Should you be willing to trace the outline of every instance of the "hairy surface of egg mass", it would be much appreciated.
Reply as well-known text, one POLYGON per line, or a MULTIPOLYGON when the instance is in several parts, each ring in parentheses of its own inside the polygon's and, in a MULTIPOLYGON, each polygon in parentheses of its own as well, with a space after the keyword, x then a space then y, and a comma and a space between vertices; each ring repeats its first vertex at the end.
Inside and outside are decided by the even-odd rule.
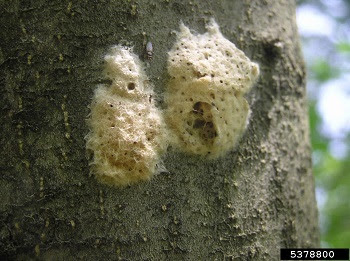
POLYGON ((147 84, 149 82, 142 69, 140 61, 131 51, 120 46, 114 47, 109 55, 105 56, 106 65, 105 70, 106 77, 112 81, 111 86, 100 86, 96 89, 91 106, 91 114, 88 121, 90 129, 90 133, 86 136, 87 142, 87 149, 93 152, 93 158, 91 162, 93 171, 98 179, 104 183, 122 186, 137 182, 141 180, 148 180, 156 171, 156 167, 159 162, 161 152, 165 149, 163 120, 161 114, 154 104, 152 98, 153 92, 147 84))
POLYGON ((165 117, 168 127, 173 133, 173 143, 182 150, 200 155, 207 155, 211 158, 219 157, 234 147, 246 128, 249 112, 249 106, 244 96, 251 88, 259 74, 259 68, 257 64, 250 61, 248 57, 220 33, 218 25, 212 20, 207 27, 208 32, 201 35, 193 35, 186 26, 182 25, 177 36, 177 41, 169 53, 168 64, 168 70, 170 77, 165 96, 167 107, 165 117))

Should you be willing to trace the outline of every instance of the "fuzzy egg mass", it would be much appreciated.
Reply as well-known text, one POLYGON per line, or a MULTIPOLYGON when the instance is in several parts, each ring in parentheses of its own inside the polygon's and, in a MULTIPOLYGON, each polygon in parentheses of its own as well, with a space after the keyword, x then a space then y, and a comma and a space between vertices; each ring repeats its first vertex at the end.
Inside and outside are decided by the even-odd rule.
POLYGON ((139 58, 133 54, 131 49, 126 49, 121 46, 115 46, 105 58, 105 74, 112 82, 110 86, 100 85, 95 91, 91 106, 91 113, 88 121, 90 132, 86 138, 86 148, 94 154, 91 164, 93 170, 98 180, 111 185, 123 186, 143 180, 149 180, 155 172, 160 159, 160 154, 165 148, 165 134, 164 122, 161 114, 154 104, 154 94, 139 58))
POLYGON ((168 127, 174 137, 172 143, 182 150, 199 155, 205 155, 211 158, 217 158, 233 148, 245 130, 250 109, 244 95, 249 91, 259 75, 259 68, 258 64, 251 62, 249 58, 231 42, 222 35, 216 22, 212 20, 208 26, 206 34, 192 34, 188 27, 182 24, 177 35, 177 40, 170 51, 168 59, 168 69, 170 80, 166 89, 165 99, 167 106, 165 117, 168 127))

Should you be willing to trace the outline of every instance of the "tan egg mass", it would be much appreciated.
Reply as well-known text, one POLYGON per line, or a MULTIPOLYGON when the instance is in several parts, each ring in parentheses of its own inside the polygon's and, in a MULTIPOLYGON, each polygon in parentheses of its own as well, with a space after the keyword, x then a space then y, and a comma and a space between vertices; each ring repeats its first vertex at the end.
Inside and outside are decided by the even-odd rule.
POLYGON ((200 155, 205 155, 211 158, 217 158, 232 149, 242 135, 246 127, 250 109, 244 95, 249 91, 259 75, 259 65, 250 61, 248 57, 231 42, 222 35, 217 24, 213 19, 207 27, 207 32, 203 34, 192 34, 186 26, 182 24, 177 35, 177 41, 169 52, 168 67, 170 78, 165 95, 166 108, 165 115, 166 124, 173 135, 172 143, 184 151, 200 155))
POLYGON ((161 154, 165 149, 166 145, 165 138, 165 129, 161 113, 154 105, 154 93, 149 85, 149 81, 145 74, 141 63, 137 56, 133 54, 131 50, 120 46, 115 46, 105 58, 105 76, 111 80, 111 86, 100 85, 96 90, 92 101, 90 116, 88 122, 91 131, 86 138, 86 146, 88 150, 93 152, 93 158, 90 164, 98 180, 111 185, 123 186, 143 180, 149 180, 157 170, 161 154))

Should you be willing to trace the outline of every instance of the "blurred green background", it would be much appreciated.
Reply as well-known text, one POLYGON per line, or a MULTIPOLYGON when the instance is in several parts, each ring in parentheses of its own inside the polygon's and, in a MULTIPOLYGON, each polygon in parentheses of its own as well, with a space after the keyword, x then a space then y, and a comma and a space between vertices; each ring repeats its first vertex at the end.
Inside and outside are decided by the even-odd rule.
POLYGON ((350 153, 349 149, 350 139, 350 6, 350 0, 299 0, 297 11, 297 22, 302 41, 302 46, 308 74, 307 87, 309 102, 309 112, 311 131, 311 138, 313 150, 313 170, 316 180, 316 195, 318 203, 321 234, 321 247, 350 247, 350 153))

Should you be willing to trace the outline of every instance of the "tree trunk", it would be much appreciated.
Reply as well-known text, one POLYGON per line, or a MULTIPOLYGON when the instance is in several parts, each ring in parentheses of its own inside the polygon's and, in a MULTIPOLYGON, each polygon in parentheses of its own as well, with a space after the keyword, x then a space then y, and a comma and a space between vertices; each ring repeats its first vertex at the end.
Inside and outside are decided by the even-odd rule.
POLYGON ((305 70, 301 55, 295 19, 295 2, 286 0, 204 1, 189 0, 107 1, 2 1, 0 10, 2 27, 0 57, 2 94, 1 99, 1 125, 0 188, 0 259, 90 260, 278 260, 280 247, 317 247, 319 243, 318 223, 311 166, 307 108, 305 93, 305 70), (260 79, 247 96, 252 112, 248 127, 237 148, 217 160, 208 160, 170 149, 163 160, 168 172, 157 175, 150 181, 124 188, 110 187, 98 182, 90 172, 86 153, 84 136, 89 132, 86 121, 93 92, 102 79, 101 69, 104 55, 112 45, 119 44, 134 46, 134 52, 143 57, 145 35, 153 43, 154 55, 146 70, 157 94, 162 94, 168 78, 166 69, 167 55, 175 40, 174 30, 178 30, 180 21, 200 33, 205 32, 205 26, 211 17, 215 18, 223 34, 249 57, 260 65, 260 79))

